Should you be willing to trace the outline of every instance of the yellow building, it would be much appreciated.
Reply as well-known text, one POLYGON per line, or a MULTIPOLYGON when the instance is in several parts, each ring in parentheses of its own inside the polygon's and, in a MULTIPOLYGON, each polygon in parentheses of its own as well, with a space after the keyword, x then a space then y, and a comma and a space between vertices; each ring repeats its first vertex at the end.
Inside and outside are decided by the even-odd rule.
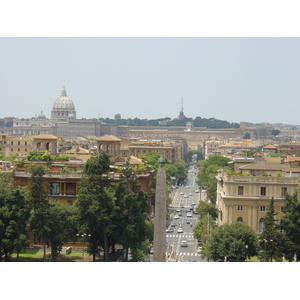
POLYGON ((262 232, 264 224, 264 218, 271 199, 274 198, 274 203, 276 214, 276 219, 280 219, 283 214, 282 209, 284 205, 284 197, 286 193, 293 194, 297 189, 299 182, 299 174, 300 168, 296 168, 281 164, 253 163, 239 168, 243 175, 229 175, 222 169, 218 171, 217 180, 217 196, 216 205, 219 212, 218 220, 218 224, 221 225, 226 223, 231 224, 232 222, 239 221, 248 225, 258 233, 262 232))
POLYGON ((4 156, 9 156, 15 154, 19 154, 20 156, 25 155, 25 156, 29 154, 29 152, 33 149, 33 145, 34 141, 31 137, 23 137, 13 138, 7 135, 0 135, 0 152, 3 152, 4 156))

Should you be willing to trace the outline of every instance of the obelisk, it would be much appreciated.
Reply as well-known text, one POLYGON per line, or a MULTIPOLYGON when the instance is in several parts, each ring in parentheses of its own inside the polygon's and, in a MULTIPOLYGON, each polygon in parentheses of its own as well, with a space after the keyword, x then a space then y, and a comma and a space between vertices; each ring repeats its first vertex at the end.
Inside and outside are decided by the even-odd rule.
POLYGON ((161 156, 159 159, 159 165, 157 173, 156 182, 155 206, 154 227, 153 255, 153 262, 166 262, 166 172, 164 166, 165 161, 161 154, 161 156))

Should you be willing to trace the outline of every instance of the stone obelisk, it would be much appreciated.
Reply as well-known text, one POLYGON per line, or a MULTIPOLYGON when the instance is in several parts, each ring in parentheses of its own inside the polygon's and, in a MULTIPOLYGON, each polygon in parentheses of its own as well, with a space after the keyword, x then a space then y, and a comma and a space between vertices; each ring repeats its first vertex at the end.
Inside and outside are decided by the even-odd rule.
POLYGON ((155 207, 154 226, 154 231, 153 252, 153 262, 166 262, 166 172, 164 166, 165 161, 161 154, 161 156, 159 159, 159 167, 157 172, 156 183, 155 207))

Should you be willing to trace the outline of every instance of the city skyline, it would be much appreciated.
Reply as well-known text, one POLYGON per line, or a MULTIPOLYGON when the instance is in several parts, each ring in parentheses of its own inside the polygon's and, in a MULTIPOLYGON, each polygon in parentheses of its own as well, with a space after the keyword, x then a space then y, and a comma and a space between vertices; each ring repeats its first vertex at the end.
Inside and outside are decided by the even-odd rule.
POLYGON ((68 96, 74 103, 78 118, 113 118, 118 113, 123 118, 157 119, 166 117, 176 118, 183 107, 185 116, 193 119, 199 116, 203 118, 214 118, 231 122, 300 124, 295 108, 300 95, 298 87, 299 77, 298 73, 300 44, 299 38, 0 38, 0 50, 2 61, 0 76, 3 85, 0 94, 1 103, 5 103, 1 111, 1 117, 31 118, 43 111, 48 119, 54 102, 59 96, 64 86, 68 96))

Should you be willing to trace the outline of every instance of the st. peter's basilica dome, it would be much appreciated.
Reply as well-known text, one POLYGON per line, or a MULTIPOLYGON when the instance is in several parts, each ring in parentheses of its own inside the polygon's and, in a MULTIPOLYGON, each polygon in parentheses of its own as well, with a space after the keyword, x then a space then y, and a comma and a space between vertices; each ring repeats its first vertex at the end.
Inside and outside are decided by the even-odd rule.
POLYGON ((51 115, 51 119, 54 119, 58 121, 70 120, 71 119, 76 119, 76 113, 74 104, 72 100, 68 97, 66 92, 65 87, 64 87, 61 93, 60 97, 57 98, 54 103, 52 108, 51 115))

